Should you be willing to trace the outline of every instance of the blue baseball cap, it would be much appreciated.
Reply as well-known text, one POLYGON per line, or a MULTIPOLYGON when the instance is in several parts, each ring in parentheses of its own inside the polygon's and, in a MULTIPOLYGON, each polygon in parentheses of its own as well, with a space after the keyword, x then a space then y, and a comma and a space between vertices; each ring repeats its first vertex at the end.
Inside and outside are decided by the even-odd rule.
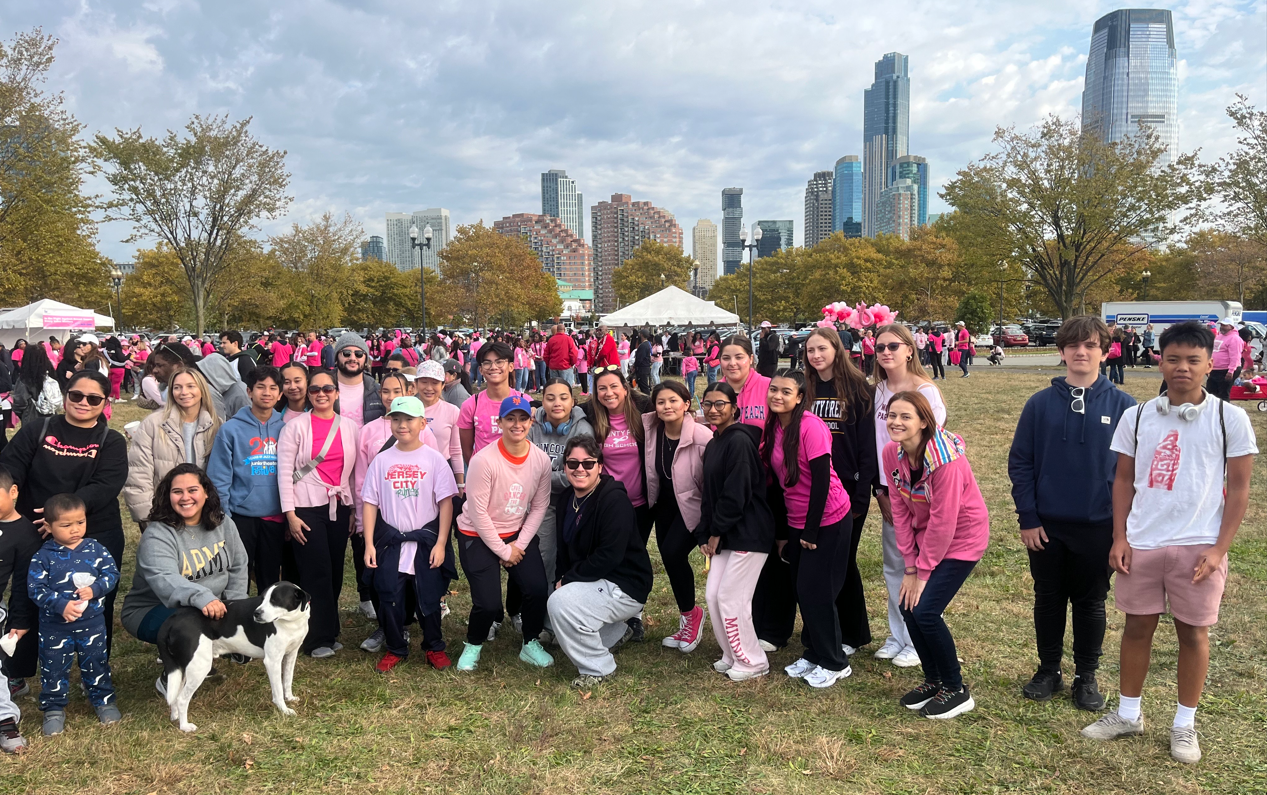
POLYGON ((504 418, 509 414, 515 411, 521 411, 532 417, 532 408, 530 399, 527 396, 515 394, 508 397, 503 400, 499 409, 499 419, 504 418))

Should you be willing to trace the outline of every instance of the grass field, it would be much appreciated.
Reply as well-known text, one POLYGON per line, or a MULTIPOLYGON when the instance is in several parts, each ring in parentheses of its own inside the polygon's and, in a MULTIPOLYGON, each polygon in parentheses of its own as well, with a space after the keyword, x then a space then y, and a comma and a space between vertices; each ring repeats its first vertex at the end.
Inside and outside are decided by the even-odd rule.
MULTIPOLYGON (((295 679, 298 717, 282 719, 271 706, 262 665, 219 665, 225 677, 207 680, 189 712, 200 731, 187 737, 168 722, 166 706, 155 693, 156 653, 115 627, 114 679, 125 721, 101 728, 83 698, 72 699, 65 735, 42 739, 35 700, 20 701, 31 749, 21 757, 0 759, 0 792, 11 793, 533 793, 582 792, 627 793, 1267 793, 1267 545, 1264 461, 1255 466, 1249 514, 1232 551, 1231 572, 1219 625, 1212 630, 1209 684, 1197 718, 1205 759, 1191 768, 1171 762, 1167 734, 1175 703, 1176 642, 1167 621, 1160 627, 1144 704, 1148 732, 1142 737, 1104 745, 1081 739, 1077 730, 1094 718, 1062 699, 1034 705, 1018 693, 1034 669, 1031 583, 1010 499, 1005 457, 1023 401, 1051 376, 978 368, 971 379, 944 382, 951 428, 963 435, 992 515, 991 548, 947 613, 978 706, 975 712, 949 722, 922 721, 895 701, 919 680, 919 668, 902 670, 871 658, 874 644, 853 658, 853 676, 827 691, 814 691, 780 673, 799 653, 799 643, 772 656, 776 675, 735 685, 709 668, 719 654, 711 633, 691 656, 659 646, 659 638, 676 630, 676 611, 666 580, 658 575, 648 609, 648 642, 621 650, 616 679, 588 693, 567 686, 576 671, 560 652, 554 669, 532 671, 517 660, 518 643, 508 633, 487 647, 477 673, 431 671, 418 652, 388 677, 373 672, 376 658, 355 649, 371 628, 353 611, 355 590, 344 587, 344 651, 326 661, 300 658, 295 679)), ((885 625, 878 514, 873 507, 860 554, 874 634, 883 641, 885 625)), ((1101 687, 1116 705, 1117 647, 1123 620, 1110 604, 1101 687)), ((444 629, 451 649, 460 650, 469 601, 461 581, 444 629)), ((1158 380, 1128 372, 1127 389, 1140 398, 1156 394, 1158 380)), ((123 585, 131 583, 137 529, 131 525, 123 585)), ((116 411, 116 427, 142 414, 130 404, 116 411)), ((1267 416, 1251 412, 1260 441, 1267 437, 1267 416)))

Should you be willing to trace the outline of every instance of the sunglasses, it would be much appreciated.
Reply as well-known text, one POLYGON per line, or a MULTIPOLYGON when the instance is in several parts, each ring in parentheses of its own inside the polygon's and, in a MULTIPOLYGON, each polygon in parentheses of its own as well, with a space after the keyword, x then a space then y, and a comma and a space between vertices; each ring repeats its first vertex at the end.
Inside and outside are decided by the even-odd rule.
POLYGON ((1082 387, 1075 387, 1070 390, 1073 399, 1071 403, 1071 410, 1075 413, 1085 415, 1085 398, 1086 388, 1082 387))
POLYGON ((906 344, 901 342, 894 342, 890 343, 875 344, 875 350, 877 353, 885 351, 896 352, 906 344))
POLYGON ((398 373, 402 371, 404 367, 387 367, 386 370, 388 372, 398 373))
POLYGON ((105 396, 87 394, 77 390, 70 390, 67 394, 67 399, 73 403, 81 403, 85 402, 92 407, 98 407, 106 400, 105 396))
POLYGON ((701 401, 700 405, 705 411, 712 410, 716 410, 721 411, 725 406, 733 405, 731 401, 727 400, 721 400, 719 401, 701 401))
POLYGON ((608 373, 620 373, 620 366, 616 363, 611 365, 607 365, 594 368, 592 372, 596 375, 608 373))
POLYGON ((593 470, 598 463, 596 459, 577 460, 575 459, 567 459, 565 462, 567 469, 574 471, 581 468, 588 472, 593 470))
POLYGON ((335 393, 339 390, 336 386, 327 384, 328 385, 311 385, 307 388, 310 395, 314 395, 324 393, 328 395, 335 393))
POLYGON ((348 358, 355 358, 360 359, 365 358, 365 353, 358 349, 347 349, 339 352, 341 357, 348 358))

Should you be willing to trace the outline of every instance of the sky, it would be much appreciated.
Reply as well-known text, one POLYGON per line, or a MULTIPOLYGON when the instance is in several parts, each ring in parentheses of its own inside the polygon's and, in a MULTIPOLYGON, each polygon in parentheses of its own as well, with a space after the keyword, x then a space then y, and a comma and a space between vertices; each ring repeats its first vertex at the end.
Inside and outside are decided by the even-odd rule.
MULTIPOLYGON (((252 117, 251 129, 267 146, 286 150, 293 200, 286 217, 261 223, 260 238, 329 212, 352 214, 370 235, 384 233, 385 213, 445 206, 456 225, 540 210, 540 172, 559 167, 575 179, 588 207, 619 192, 673 211, 690 250, 690 230, 700 217, 720 223, 721 189, 742 186, 745 222, 792 218, 801 245, 806 181, 844 155, 861 155, 862 92, 872 83, 874 62, 891 50, 908 54, 911 78, 910 153, 927 157, 937 190, 965 165, 987 154, 997 126, 1031 127, 1049 113, 1073 118, 1079 110, 1093 21, 1120 6, 1085 0, 962 0, 956 3, 892 0, 875 5, 814 0, 561 2, 271 0, 267 2, 168 0, 0 0, 0 37, 37 26, 60 39, 47 88, 61 92, 88 134, 139 127, 153 137, 184 126, 193 114, 252 117)), ((1259 108, 1267 107, 1267 0, 1193 0, 1166 6, 1173 11, 1179 64, 1180 147, 1213 161, 1236 145, 1225 109, 1242 92, 1259 108)), ((129 225, 102 224, 98 248, 115 262, 133 259, 129 225)), ((948 209, 940 198, 931 199, 931 213, 948 209)), ((109 187, 95 178, 88 189, 104 193, 109 187)))

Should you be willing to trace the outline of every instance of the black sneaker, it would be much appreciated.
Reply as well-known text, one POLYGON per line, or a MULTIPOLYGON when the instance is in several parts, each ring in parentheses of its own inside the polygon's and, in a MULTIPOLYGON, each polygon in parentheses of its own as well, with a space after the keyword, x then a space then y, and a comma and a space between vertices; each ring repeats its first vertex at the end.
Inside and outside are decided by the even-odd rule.
POLYGON ((1042 702, 1050 701, 1054 693, 1062 691, 1064 687, 1061 671, 1047 671, 1040 668, 1035 674, 1029 683, 1023 686, 1022 691, 1026 699, 1042 702))
POLYGON ((632 631, 632 636, 628 637, 628 642, 639 643, 644 641, 645 637, 645 631, 642 619, 638 617, 629 618, 626 623, 632 631))
POLYGON ((11 679, 8 683, 10 699, 13 700, 30 694, 30 687, 25 679, 11 679))
POLYGON ((975 708, 975 703, 965 683, 959 691, 953 692, 943 687, 920 711, 921 716, 931 719, 949 719, 970 711, 975 708))
POLYGON ((900 698, 900 704, 912 710, 918 710, 935 697, 941 689, 941 683, 924 682, 919 686, 906 694, 900 698))
POLYGON ((1094 674, 1077 675, 1071 686, 1072 701, 1077 708, 1088 711, 1102 711, 1105 706, 1105 697, 1099 692, 1096 678, 1094 674))

